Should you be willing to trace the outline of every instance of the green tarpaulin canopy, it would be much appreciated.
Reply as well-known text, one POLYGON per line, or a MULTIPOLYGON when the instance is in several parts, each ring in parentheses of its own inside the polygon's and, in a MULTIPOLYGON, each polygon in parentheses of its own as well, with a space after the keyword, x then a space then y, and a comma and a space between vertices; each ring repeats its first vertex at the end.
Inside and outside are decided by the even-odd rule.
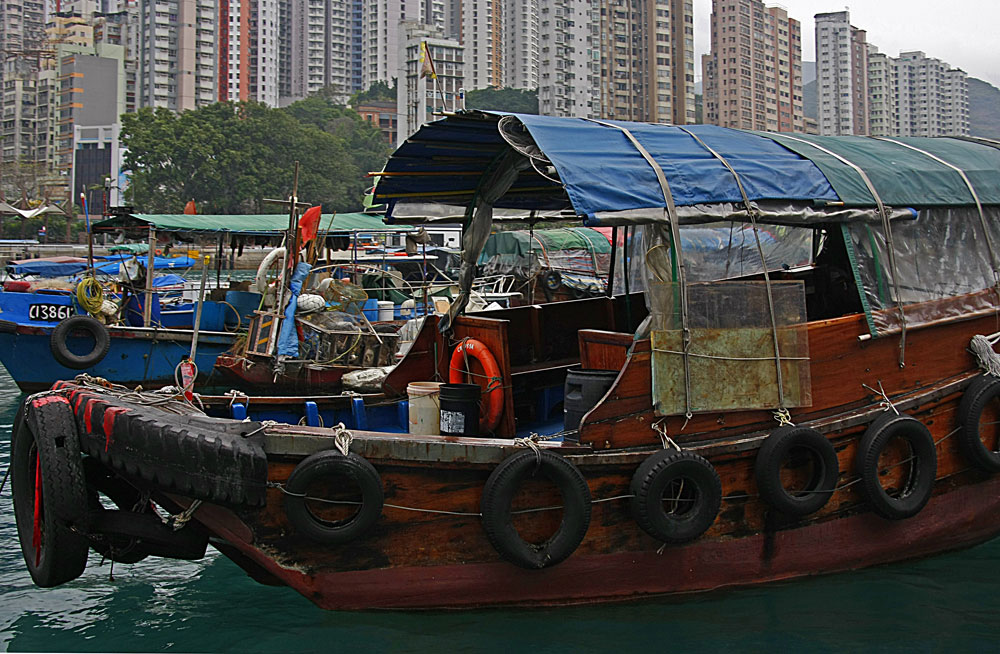
POLYGON ((848 165, 818 148, 833 152, 864 170, 884 203, 888 205, 920 207, 970 205, 976 204, 959 172, 927 155, 931 155, 964 171, 983 204, 1000 204, 1000 148, 955 138, 897 137, 886 139, 862 137, 828 137, 802 134, 788 135, 766 132, 756 132, 811 160, 821 170, 846 206, 873 206, 874 199, 860 175, 848 165))
MULTIPOLYGON (((134 214, 129 216, 120 216, 94 223, 94 230, 98 232, 122 229, 145 229, 151 226, 158 232, 194 232, 217 233, 224 232, 244 234, 273 234, 287 230, 289 222, 288 214, 210 215, 167 214, 134 214)), ((361 231, 409 231, 415 227, 400 225, 386 225, 382 220, 382 216, 360 213, 337 213, 330 223, 331 214, 323 214, 319 228, 326 232, 328 225, 330 233, 337 233, 361 231)))
POLYGON ((480 264, 484 263, 492 257, 498 255, 512 255, 526 258, 532 250, 549 252, 580 249, 599 254, 609 253, 611 249, 608 238, 596 230, 589 228, 563 228, 533 231, 533 241, 532 234, 523 230, 498 232, 491 235, 483 249, 479 259, 480 264))

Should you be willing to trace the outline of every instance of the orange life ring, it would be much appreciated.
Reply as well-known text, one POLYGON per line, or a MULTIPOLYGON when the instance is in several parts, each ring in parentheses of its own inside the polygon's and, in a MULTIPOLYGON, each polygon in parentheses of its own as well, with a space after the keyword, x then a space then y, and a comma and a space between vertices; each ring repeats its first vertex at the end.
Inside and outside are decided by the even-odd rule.
POLYGON ((504 404, 503 386, 502 382, 503 378, 495 358, 486 346, 481 342, 475 339, 467 338, 462 341, 453 353, 450 361, 449 383, 464 383, 466 372, 464 365, 466 356, 476 359, 484 369, 484 374, 488 381, 483 399, 483 409, 480 416, 480 431, 493 431, 499 423, 504 404))

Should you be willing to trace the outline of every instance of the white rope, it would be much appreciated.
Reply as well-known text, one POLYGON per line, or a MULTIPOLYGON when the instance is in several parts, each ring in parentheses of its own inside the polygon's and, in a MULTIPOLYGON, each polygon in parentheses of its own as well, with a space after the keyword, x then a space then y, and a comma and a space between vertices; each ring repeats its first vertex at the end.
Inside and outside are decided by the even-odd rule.
POLYGON ((972 337, 970 347, 977 360, 979 367, 987 374, 1000 377, 1000 356, 993 348, 993 344, 1000 340, 1000 335, 995 334, 991 337, 977 334, 972 337))
POLYGON ((342 422, 333 427, 335 432, 334 437, 334 443, 336 448, 345 457, 349 455, 350 446, 354 438, 350 431, 346 429, 345 425, 342 422))
POLYGON ((673 448, 679 452, 683 450, 668 434, 666 428, 666 418, 663 418, 651 424, 651 428, 657 433, 660 438, 663 449, 668 449, 673 448))
POLYGON ((168 518, 167 524, 171 525, 174 531, 177 531, 181 529, 190 521, 194 514, 201 505, 203 500, 195 499, 186 510, 179 514, 173 515, 168 518))

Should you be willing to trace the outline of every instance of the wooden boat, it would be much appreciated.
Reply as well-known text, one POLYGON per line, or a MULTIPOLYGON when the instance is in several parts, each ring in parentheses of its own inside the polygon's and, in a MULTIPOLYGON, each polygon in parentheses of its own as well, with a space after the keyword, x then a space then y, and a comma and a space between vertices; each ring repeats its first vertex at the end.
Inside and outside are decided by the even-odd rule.
POLYGON ((210 542, 262 583, 288 584, 325 609, 408 608, 570 604, 709 590, 861 568, 971 546, 1000 533, 999 358, 990 345, 1000 309, 996 287, 1000 154, 996 144, 946 139, 845 139, 736 132, 706 126, 682 127, 469 113, 434 122, 395 152, 375 193, 403 217, 407 198, 469 204, 466 263, 473 264, 490 223, 487 205, 553 207, 561 200, 586 220, 639 229, 632 240, 646 245, 623 265, 643 277, 648 311, 637 295, 523 307, 490 317, 453 314, 429 319, 410 350, 384 383, 385 398, 401 395, 411 382, 479 372, 488 417, 498 402, 497 422, 473 436, 404 434, 387 427, 314 426, 240 420, 236 398, 207 405, 208 417, 188 404, 165 405, 123 390, 67 381, 26 401, 14 430, 12 472, 16 519, 28 569, 39 586, 57 585, 82 574, 88 545, 122 560, 143 553, 191 557, 210 542), (779 244, 756 263, 712 258, 686 269, 684 251, 663 256, 686 222, 702 222, 709 214, 749 224, 751 238, 767 223, 779 244), (585 412, 577 427, 547 436, 545 398, 573 365, 614 372, 612 384, 585 412), (82 509, 93 493, 122 495, 121 507, 155 504, 176 530, 127 531, 103 512, 82 509), (807 230, 808 266, 787 265, 799 258, 796 229, 807 230), (728 278, 699 279, 698 268, 743 272, 728 278), (627 193, 607 185, 610 179, 634 180, 627 193))

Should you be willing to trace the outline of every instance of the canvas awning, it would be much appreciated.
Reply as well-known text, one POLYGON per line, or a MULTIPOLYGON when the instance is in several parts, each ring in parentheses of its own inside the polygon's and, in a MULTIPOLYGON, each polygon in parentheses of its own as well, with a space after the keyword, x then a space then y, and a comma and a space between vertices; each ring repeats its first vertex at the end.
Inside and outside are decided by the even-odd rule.
POLYGON ((789 222, 804 223, 831 217, 826 207, 842 203, 846 208, 832 220, 872 220, 876 202, 852 164, 866 172, 884 203, 898 208, 900 218, 908 207, 973 205, 972 195, 959 173, 928 155, 933 155, 965 171, 984 204, 1000 204, 1000 149, 989 144, 954 138, 895 139, 927 152, 921 153, 892 142, 864 137, 821 137, 742 131, 707 125, 680 126, 473 111, 456 114, 424 126, 393 153, 375 189, 375 201, 388 203, 387 217, 412 215, 411 208, 436 203, 445 207, 467 206, 484 190, 483 175, 512 150, 533 164, 522 168, 511 186, 492 206, 525 210, 569 209, 589 225, 664 221, 666 203, 656 168, 661 170, 680 215, 690 208, 731 203, 739 210, 744 201, 735 177, 713 151, 735 170, 750 202, 796 209, 789 222), (839 154, 848 164, 818 149, 814 144, 839 154), (516 129, 501 130, 501 120, 509 115, 506 125, 516 129))

